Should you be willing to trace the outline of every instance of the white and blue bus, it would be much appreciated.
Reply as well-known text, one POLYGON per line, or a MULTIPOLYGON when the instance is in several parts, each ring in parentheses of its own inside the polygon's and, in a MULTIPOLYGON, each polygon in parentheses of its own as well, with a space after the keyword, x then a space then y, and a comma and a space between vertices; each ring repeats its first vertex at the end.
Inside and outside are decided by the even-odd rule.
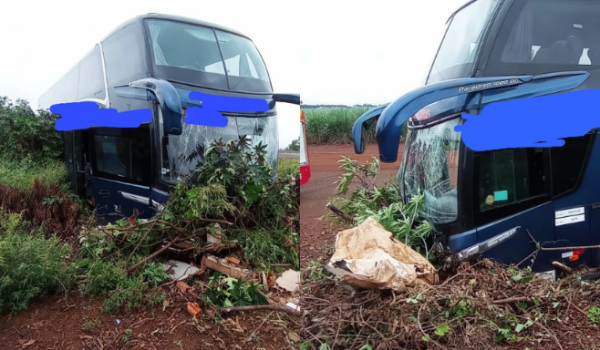
POLYGON ((56 104, 86 101, 93 101, 101 108, 112 108, 120 112, 141 109, 150 109, 154 115, 152 121, 137 128, 109 128, 95 127, 84 130, 64 131, 65 161, 73 192, 85 197, 96 209, 98 222, 102 224, 115 221, 122 217, 150 218, 163 208, 171 188, 202 161, 203 151, 213 141, 220 139, 224 141, 233 140, 245 135, 255 143, 261 142, 267 145, 267 156, 275 173, 277 168, 278 145, 277 102, 300 104, 300 96, 291 94, 275 94, 263 59, 251 39, 238 31, 202 21, 161 14, 149 14, 136 17, 123 24, 94 46, 95 47, 39 99, 38 108, 47 109, 56 104), (225 96, 262 99, 268 102, 269 110, 261 113, 221 112, 228 120, 227 127, 211 127, 184 123, 186 109, 201 103, 189 98, 190 92, 225 96))

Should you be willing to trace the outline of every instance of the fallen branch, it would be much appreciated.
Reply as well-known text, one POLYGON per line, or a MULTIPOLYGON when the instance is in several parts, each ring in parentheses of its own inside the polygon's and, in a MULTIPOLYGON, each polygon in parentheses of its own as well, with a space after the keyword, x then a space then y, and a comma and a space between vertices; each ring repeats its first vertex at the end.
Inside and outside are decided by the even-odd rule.
POLYGON ((505 304, 513 302, 518 302, 527 301, 531 299, 528 297, 514 297, 510 298, 497 300, 492 301, 493 304, 505 304))
POLYGON ((130 274, 136 270, 140 266, 146 263, 146 262, 159 255, 168 249, 171 245, 175 243, 179 237, 178 235, 174 240, 174 241, 170 242, 160 249, 156 251, 139 262, 126 271, 130 274))
POLYGON ((553 260, 552 265, 568 273, 572 273, 573 272, 572 268, 569 267, 559 262, 553 260))
POLYGON ((355 222, 355 218, 345 213, 336 207, 331 204, 332 203, 327 203, 326 207, 332 211, 335 214, 339 216, 345 220, 351 222, 349 223, 353 223, 355 222))
POLYGON ((297 316, 301 316, 302 312, 294 309, 277 305, 270 304, 266 305, 257 305, 243 306, 231 307, 219 308, 218 311, 223 314, 238 311, 252 311, 267 310, 285 312, 297 316))

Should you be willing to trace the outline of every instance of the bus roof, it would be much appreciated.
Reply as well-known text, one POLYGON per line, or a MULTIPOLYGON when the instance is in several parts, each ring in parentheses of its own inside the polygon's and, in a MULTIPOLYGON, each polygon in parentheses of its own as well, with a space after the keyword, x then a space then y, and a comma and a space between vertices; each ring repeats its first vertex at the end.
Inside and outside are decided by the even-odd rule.
POLYGON ((229 32, 233 34, 239 35, 251 40, 248 36, 238 31, 224 26, 209 22, 204 21, 181 16, 172 15, 155 13, 148 13, 148 14, 136 16, 121 24, 102 39, 101 42, 122 28, 132 23, 141 22, 146 19, 158 19, 167 20, 208 27, 223 31, 229 32))

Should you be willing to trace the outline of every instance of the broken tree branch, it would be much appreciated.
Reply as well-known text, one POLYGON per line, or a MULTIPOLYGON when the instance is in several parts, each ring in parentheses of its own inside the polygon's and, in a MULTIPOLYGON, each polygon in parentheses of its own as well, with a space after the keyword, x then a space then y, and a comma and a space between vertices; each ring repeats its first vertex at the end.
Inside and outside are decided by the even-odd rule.
POLYGON ((140 266, 144 264, 151 259, 157 256, 167 250, 179 237, 180 236, 177 236, 174 241, 170 242, 161 248, 145 258, 127 270, 129 274, 135 271, 140 266))
POLYGON ((296 316, 300 316, 303 314, 299 311, 291 308, 277 305, 270 304, 266 305, 258 305, 242 306, 232 307, 220 308, 217 310, 221 313, 229 313, 237 311, 252 311, 267 310, 285 312, 296 316))
POLYGON ((351 222, 349 223, 354 223, 355 219, 355 218, 345 213, 336 207, 331 204, 332 203, 327 203, 326 207, 332 211, 332 212, 345 220, 351 222))
POLYGON ((568 273, 572 273, 573 269, 559 262, 553 260, 552 265, 568 273))
POLYGON ((528 297, 514 297, 512 298, 503 299, 499 300, 495 300, 491 303, 496 304, 504 304, 514 302, 516 302, 527 301, 531 299, 528 297))

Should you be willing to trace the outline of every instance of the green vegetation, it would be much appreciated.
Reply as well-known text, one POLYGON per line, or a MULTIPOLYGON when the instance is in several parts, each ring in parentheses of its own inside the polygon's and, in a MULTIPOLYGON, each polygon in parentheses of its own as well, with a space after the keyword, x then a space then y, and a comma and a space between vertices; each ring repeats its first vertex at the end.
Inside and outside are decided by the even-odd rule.
POLYGON ((291 159, 278 159, 278 173, 279 177, 283 178, 299 176, 300 172, 300 167, 299 160, 291 159))
POLYGON ((63 146, 62 136, 54 127, 54 122, 58 117, 46 111, 39 111, 37 117, 27 102, 18 98, 15 105, 7 97, 0 97, 0 153, 3 159, 10 159, 20 161, 25 158, 29 158, 34 160, 59 159, 62 154, 63 146))
POLYGON ((269 293, 263 289, 261 284, 249 282, 225 276, 220 273, 216 272, 209 278, 209 286, 202 296, 206 301, 220 307, 242 306, 253 305, 263 305, 269 303, 263 295, 269 293))
MULTIPOLYGON (((352 128, 356 119, 369 110, 371 108, 365 107, 350 107, 348 108, 330 108, 308 109, 305 111, 307 140, 307 144, 348 144, 352 143, 352 128)), ((376 143, 375 132, 375 123, 371 121, 371 126, 365 135, 367 143, 376 143)), ((406 128, 403 128, 401 137, 403 141, 406 134, 406 128)))
MULTIPOLYGON (((6 98, 0 98, 0 309, 15 312, 26 308, 31 298, 49 293, 79 290, 85 295, 104 299, 103 313, 125 312, 163 303, 166 295, 159 286, 167 280, 158 250, 165 241, 180 249, 182 244, 198 258, 207 244, 207 234, 221 231, 224 244, 234 243, 238 245, 244 266, 267 271, 274 264, 290 264, 298 268, 299 222, 299 185, 296 179, 299 173, 298 161, 281 160, 278 179, 273 179, 263 143, 252 147, 247 137, 225 143, 217 140, 205 153, 206 164, 176 187, 164 211, 151 220, 144 222, 135 218, 124 218, 106 227, 98 228, 91 213, 85 210, 86 204, 71 193, 64 166, 60 159, 62 152, 62 137, 54 128, 55 117, 46 112, 35 115, 26 101, 18 100, 16 105, 6 98), (223 223, 221 228, 215 222, 223 223)), ((206 301, 222 305, 248 305, 266 302, 257 285, 239 280, 221 279, 226 285, 211 285, 205 290, 206 301)), ((91 330, 96 323, 88 320, 83 327, 91 330)))
POLYGON ((9 310, 15 313, 26 308, 30 299, 48 292, 67 288, 65 284, 72 280, 68 275, 68 266, 64 261, 71 253, 70 249, 67 244, 61 243, 57 236, 46 239, 40 228, 32 228, 28 222, 22 222, 20 214, 0 214, 0 311, 9 310))
POLYGON ((31 187, 36 179, 44 179, 46 184, 57 183, 61 184, 61 188, 65 193, 69 187, 67 174, 63 162, 55 159, 47 159, 40 161, 35 161, 30 158, 24 158, 20 160, 8 160, 0 158, 0 183, 13 187, 20 191, 26 191, 31 187))
MULTIPOLYGON (((428 258, 432 258, 430 254, 430 246, 427 241, 433 231, 432 226, 426 221, 420 221, 420 213, 423 209, 424 199, 423 195, 414 196, 408 203, 404 204, 401 198, 398 186, 393 182, 382 187, 375 186, 375 179, 379 172, 379 161, 373 156, 372 161, 361 164, 344 156, 340 161, 343 173, 338 183, 337 190, 339 196, 331 200, 334 205, 354 218, 354 223, 359 224, 372 217, 393 234, 396 238, 419 251, 424 248, 423 254, 428 258), (346 195, 353 181, 359 183, 349 197, 341 197, 346 195)), ((340 220, 335 216, 329 214, 327 219, 340 220)))

